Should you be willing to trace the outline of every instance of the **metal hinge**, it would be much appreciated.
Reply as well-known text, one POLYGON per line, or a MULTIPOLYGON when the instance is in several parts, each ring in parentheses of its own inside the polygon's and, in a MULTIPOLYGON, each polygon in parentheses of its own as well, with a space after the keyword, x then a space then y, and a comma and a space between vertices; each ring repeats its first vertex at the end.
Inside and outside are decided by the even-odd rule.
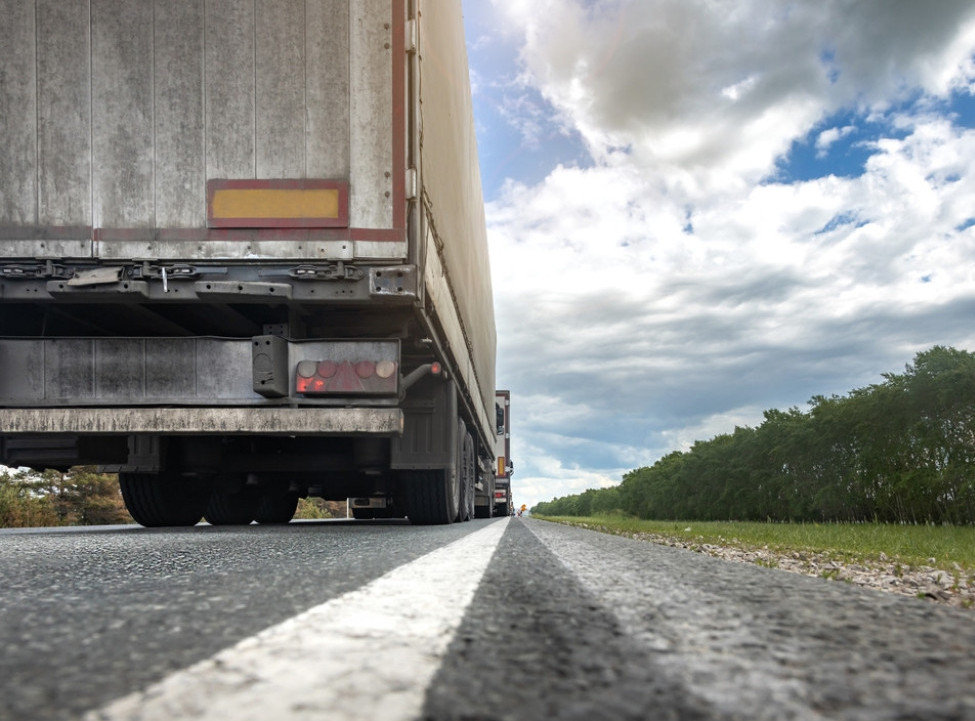
POLYGON ((412 200, 416 199, 418 190, 417 187, 417 173, 416 168, 409 168, 406 170, 405 181, 405 196, 406 200, 412 200))
POLYGON ((289 275, 296 280, 317 280, 334 281, 341 280, 356 281, 365 277, 365 272, 361 269, 353 266, 347 265, 341 260, 334 264, 307 264, 298 266, 289 270, 289 275))
POLYGON ((12 264, 0 266, 0 278, 19 279, 36 279, 43 278, 68 279, 73 276, 74 271, 63 266, 48 261, 43 264, 12 264))
POLYGON ((405 29, 406 36, 405 39, 405 49, 408 54, 416 53, 418 48, 418 28, 416 19, 411 19, 406 22, 405 29))

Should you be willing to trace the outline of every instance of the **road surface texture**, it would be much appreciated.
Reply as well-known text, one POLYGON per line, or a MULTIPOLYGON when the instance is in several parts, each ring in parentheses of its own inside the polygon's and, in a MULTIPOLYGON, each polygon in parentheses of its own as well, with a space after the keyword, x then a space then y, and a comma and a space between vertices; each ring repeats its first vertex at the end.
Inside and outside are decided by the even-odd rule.
POLYGON ((280 527, 157 529, 126 528, 0 531, 0 720, 85 719, 457 719, 776 719, 975 719, 975 615, 968 611, 755 566, 737 564, 683 550, 527 519, 494 519, 442 527, 413 527, 401 522, 309 522, 280 527))

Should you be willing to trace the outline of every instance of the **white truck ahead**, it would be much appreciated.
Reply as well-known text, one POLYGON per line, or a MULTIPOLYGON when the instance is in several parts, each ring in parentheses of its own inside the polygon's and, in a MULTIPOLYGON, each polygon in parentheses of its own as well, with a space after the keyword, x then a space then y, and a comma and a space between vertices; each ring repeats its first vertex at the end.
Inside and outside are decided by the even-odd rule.
POLYGON ((511 487, 511 477, 514 471, 514 467, 511 458, 510 440, 511 436, 511 418, 510 414, 511 398, 510 390, 497 390, 496 395, 495 411, 496 415, 496 437, 495 456, 496 460, 493 483, 493 515, 500 516, 508 516, 513 514, 514 508, 511 487))

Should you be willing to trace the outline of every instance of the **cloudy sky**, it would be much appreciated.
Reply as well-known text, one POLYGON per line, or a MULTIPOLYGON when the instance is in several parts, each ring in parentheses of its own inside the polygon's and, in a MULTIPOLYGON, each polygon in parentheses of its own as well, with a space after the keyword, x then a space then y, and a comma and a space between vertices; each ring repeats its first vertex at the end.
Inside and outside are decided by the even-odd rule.
POLYGON ((939 343, 975 351, 975 3, 965 0, 463 0, 491 249, 499 335, 499 386, 512 389, 516 502, 528 504, 619 482, 622 473, 740 425, 758 425, 766 408, 804 407, 813 394, 840 394, 881 380, 881 372, 901 370, 916 353, 939 343))

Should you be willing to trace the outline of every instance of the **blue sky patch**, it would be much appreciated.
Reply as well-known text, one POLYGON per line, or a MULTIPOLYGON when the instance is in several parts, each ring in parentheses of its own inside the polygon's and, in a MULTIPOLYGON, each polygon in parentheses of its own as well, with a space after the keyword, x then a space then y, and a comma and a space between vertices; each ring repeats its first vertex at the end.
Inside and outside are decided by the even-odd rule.
POLYGON ((831 175, 850 178, 858 177, 864 173, 867 160, 876 152, 874 143, 882 137, 890 137, 892 129, 885 124, 867 123, 863 117, 849 111, 845 111, 831 116, 814 127, 804 138, 794 141, 789 152, 779 163, 774 177, 774 181, 789 183, 807 181, 831 175))
POLYGON ((947 110, 956 126, 964 128, 975 128, 975 97, 968 91, 953 93, 948 103, 947 110))
POLYGON ((533 118, 522 118, 534 125, 529 138, 524 128, 514 124, 509 114, 505 114, 505 106, 512 100, 503 88, 484 88, 474 96, 474 112, 476 116, 481 175, 485 201, 495 200, 507 179, 512 178, 529 185, 536 185, 545 179, 557 165, 569 167, 591 167, 593 162, 578 132, 568 134, 551 119, 555 112, 539 95, 528 100, 541 111, 533 118))
POLYGON ((818 235, 829 233, 841 227, 851 225, 855 228, 863 227, 867 222, 858 220, 858 215, 854 212, 846 212, 835 216, 822 228, 813 234, 818 235))

